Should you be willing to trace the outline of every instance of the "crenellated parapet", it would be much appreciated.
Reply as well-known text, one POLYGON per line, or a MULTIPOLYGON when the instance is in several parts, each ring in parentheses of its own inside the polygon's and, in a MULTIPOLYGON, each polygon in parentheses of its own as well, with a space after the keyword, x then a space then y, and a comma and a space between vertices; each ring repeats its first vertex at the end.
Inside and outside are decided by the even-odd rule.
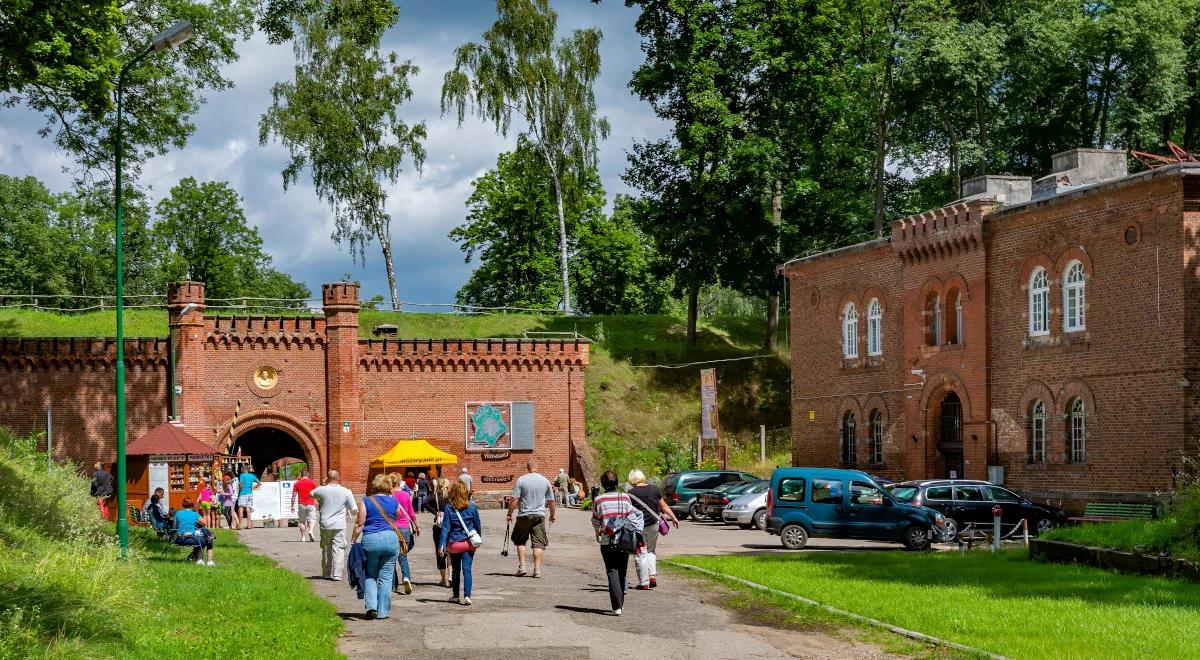
POLYGON ((892 247, 903 261, 920 263, 980 248, 983 244, 983 217, 998 205, 990 198, 959 203, 899 219, 892 223, 892 247))
POLYGON ((586 339, 518 339, 363 339, 358 342, 359 364, 365 370, 449 368, 454 369, 533 369, 583 367, 589 364, 590 344, 586 339))
MULTIPOLYGON (((106 371, 112 368, 116 357, 116 340, 111 338, 5 338, 0 338, 0 367, 7 371, 35 370, 86 371, 106 371)), ((153 338, 127 338, 125 342, 125 360, 129 368, 146 370, 165 368, 169 360, 169 345, 167 339, 153 338)))
POLYGON ((235 317, 215 316, 204 318, 205 343, 211 348, 222 347, 281 347, 314 348, 326 345, 326 320, 320 317, 308 316, 283 317, 279 316, 257 316, 235 317))

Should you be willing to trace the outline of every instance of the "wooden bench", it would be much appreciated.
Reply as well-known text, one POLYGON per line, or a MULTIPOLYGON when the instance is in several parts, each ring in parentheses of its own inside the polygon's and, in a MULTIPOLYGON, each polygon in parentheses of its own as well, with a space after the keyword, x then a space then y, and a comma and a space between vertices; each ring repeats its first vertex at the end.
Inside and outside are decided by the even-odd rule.
POLYGON ((1152 520, 1155 516, 1155 504, 1115 503, 1094 503, 1086 504, 1084 516, 1069 517, 1070 522, 1107 522, 1125 520, 1152 520))

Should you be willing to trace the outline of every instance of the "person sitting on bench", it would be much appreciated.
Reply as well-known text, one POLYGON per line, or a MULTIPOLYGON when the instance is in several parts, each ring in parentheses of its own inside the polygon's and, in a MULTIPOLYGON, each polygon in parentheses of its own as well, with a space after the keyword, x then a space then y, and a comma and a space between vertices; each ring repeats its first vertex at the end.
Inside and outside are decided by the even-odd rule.
POLYGON ((170 523, 164 489, 160 487, 155 489, 154 493, 143 505, 143 510, 147 512, 149 521, 157 533, 161 536, 165 535, 169 529, 170 523))
POLYGON ((194 504, 190 498, 185 497, 182 502, 183 508, 175 513, 175 529, 176 533, 173 541, 176 545, 185 546, 195 546, 188 560, 201 565, 214 566, 213 557, 213 533, 204 524, 199 513, 194 510, 194 504), (205 562, 203 551, 207 551, 207 562, 205 562))

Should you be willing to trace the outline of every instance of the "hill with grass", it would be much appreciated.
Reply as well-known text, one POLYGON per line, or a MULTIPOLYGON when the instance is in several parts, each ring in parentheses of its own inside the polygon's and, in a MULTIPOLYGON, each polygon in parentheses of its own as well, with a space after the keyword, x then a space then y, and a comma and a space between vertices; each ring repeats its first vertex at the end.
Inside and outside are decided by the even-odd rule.
MULTIPOLYGON (((709 364, 717 370, 721 432, 729 448, 731 465, 765 473, 776 465, 790 463, 789 400, 789 374, 785 349, 765 357, 760 346, 765 328, 762 319, 719 317, 700 320, 696 347, 685 347, 685 322, 668 315, 598 316, 424 314, 366 310, 360 314, 360 332, 365 338, 377 324, 394 324, 402 338, 513 338, 541 332, 576 332, 592 340, 591 364, 586 373, 587 433, 598 465, 623 471, 635 465, 658 473, 691 465, 699 422, 699 365, 676 368, 655 367, 734 358, 754 358, 709 364), (768 453, 766 462, 759 462, 759 425, 768 428, 768 453)), ((67 315, 28 310, 0 310, 0 336, 113 336, 116 322, 111 311, 67 315)), ((163 310, 130 310, 125 317, 125 333, 131 337, 167 337, 167 316, 163 310)))

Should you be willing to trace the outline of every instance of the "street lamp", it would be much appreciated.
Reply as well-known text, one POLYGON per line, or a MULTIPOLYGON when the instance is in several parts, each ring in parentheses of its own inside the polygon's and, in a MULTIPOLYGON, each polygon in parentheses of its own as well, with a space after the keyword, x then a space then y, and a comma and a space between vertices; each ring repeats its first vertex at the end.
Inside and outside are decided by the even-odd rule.
POLYGON ((123 86, 125 76, 136 63, 152 52, 159 52, 183 44, 194 35, 194 27, 189 21, 181 20, 153 37, 151 43, 120 69, 116 87, 116 101, 117 117, 115 129, 115 203, 116 210, 115 247, 116 289, 116 440, 117 528, 121 558, 126 559, 129 545, 126 494, 125 368, 124 359, 123 302, 123 225, 121 160, 122 156, 123 86))
MULTIPOLYGON (((170 420, 176 420, 179 418, 177 407, 177 398, 180 392, 177 375, 177 353, 178 335, 174 327, 171 330, 171 339, 170 356, 171 360, 170 371, 171 376, 170 399, 170 420)), ((178 314, 178 318, 182 318, 199 307, 197 303, 187 303, 178 314)))

